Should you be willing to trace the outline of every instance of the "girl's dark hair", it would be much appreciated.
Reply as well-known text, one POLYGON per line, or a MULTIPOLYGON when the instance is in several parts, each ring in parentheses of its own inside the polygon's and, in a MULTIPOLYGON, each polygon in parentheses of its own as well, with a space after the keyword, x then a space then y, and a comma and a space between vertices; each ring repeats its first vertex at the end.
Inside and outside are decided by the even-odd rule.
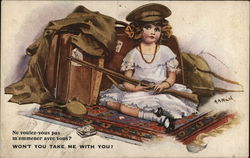
POLYGON ((160 26, 162 28, 161 37, 159 41, 160 43, 163 40, 167 40, 172 34, 172 28, 167 20, 163 19, 163 20, 151 22, 143 22, 139 21, 133 22, 128 25, 125 30, 125 32, 130 38, 135 40, 139 42, 141 40, 142 36, 143 27, 148 24, 152 24, 156 26, 160 26))

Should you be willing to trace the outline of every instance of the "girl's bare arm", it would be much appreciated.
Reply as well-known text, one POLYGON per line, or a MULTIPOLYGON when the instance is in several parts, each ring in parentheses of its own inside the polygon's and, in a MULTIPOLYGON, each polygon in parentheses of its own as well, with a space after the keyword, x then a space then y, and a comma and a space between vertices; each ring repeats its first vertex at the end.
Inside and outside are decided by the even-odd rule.
POLYGON ((175 83, 176 79, 176 72, 168 72, 168 76, 169 75, 167 79, 165 81, 169 83, 170 85, 171 83, 171 86, 175 83))
POLYGON ((160 92, 164 89, 170 88, 175 82, 176 80, 176 73, 174 72, 168 72, 168 77, 165 81, 160 84, 155 85, 154 90, 158 92, 160 92))
MULTIPOLYGON (((135 91, 133 92, 138 91, 145 91, 147 87, 139 85, 136 86, 131 84, 127 82, 124 82, 123 84, 126 90, 129 91, 135 91)), ((133 70, 128 70, 126 71, 125 71, 124 75, 128 77, 132 77, 133 73, 133 70)))

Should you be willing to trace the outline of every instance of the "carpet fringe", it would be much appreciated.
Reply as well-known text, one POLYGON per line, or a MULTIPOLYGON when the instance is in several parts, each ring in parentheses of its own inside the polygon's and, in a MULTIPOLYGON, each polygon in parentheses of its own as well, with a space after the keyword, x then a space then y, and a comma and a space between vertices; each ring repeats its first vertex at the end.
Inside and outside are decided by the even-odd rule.
POLYGON ((216 136, 223 133, 226 130, 237 124, 239 124, 240 117, 239 119, 239 117, 236 113, 233 118, 228 117, 228 122, 212 130, 207 133, 202 133, 196 137, 196 139, 191 143, 198 145, 203 145, 206 143, 202 140, 204 140, 204 138, 211 136, 215 137, 216 136))

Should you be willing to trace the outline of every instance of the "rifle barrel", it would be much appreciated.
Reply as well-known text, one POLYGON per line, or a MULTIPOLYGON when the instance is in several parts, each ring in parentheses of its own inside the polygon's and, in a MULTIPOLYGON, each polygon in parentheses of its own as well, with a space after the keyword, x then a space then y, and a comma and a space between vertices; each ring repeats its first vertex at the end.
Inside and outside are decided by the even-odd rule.
POLYGON ((70 60, 77 63, 85 66, 89 68, 93 69, 97 71, 100 71, 104 73, 117 78, 132 84, 139 84, 140 82, 140 81, 133 79, 119 73, 113 71, 106 68, 102 68, 97 65, 90 63, 86 61, 80 60, 70 56, 71 57, 66 57, 66 59, 70 60))
MULTIPOLYGON (((148 84, 138 80, 136 80, 132 78, 128 77, 124 75, 113 71, 106 68, 99 67, 98 65, 93 64, 86 61, 80 60, 75 58, 71 56, 69 57, 67 57, 65 58, 71 61, 75 62, 79 64, 95 70, 98 71, 102 72, 108 75, 112 76, 116 78, 132 84, 135 85, 142 84, 140 85, 146 86, 150 88, 152 88, 152 85, 148 84)), ((196 94, 188 93, 180 91, 179 91, 172 89, 166 89, 161 93, 171 93, 172 95, 179 96, 183 97, 192 101, 196 103, 199 103, 199 100, 197 95, 196 94)))

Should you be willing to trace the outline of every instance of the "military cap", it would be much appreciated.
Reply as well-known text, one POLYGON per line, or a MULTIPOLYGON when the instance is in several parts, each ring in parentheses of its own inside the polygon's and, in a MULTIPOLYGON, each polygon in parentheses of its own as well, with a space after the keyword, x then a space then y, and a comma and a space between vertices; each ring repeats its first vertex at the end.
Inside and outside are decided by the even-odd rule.
POLYGON ((151 3, 139 7, 134 10, 127 15, 126 20, 131 22, 136 21, 142 21, 147 22, 160 20, 170 16, 171 14, 171 10, 167 7, 163 5, 155 3, 151 3))

